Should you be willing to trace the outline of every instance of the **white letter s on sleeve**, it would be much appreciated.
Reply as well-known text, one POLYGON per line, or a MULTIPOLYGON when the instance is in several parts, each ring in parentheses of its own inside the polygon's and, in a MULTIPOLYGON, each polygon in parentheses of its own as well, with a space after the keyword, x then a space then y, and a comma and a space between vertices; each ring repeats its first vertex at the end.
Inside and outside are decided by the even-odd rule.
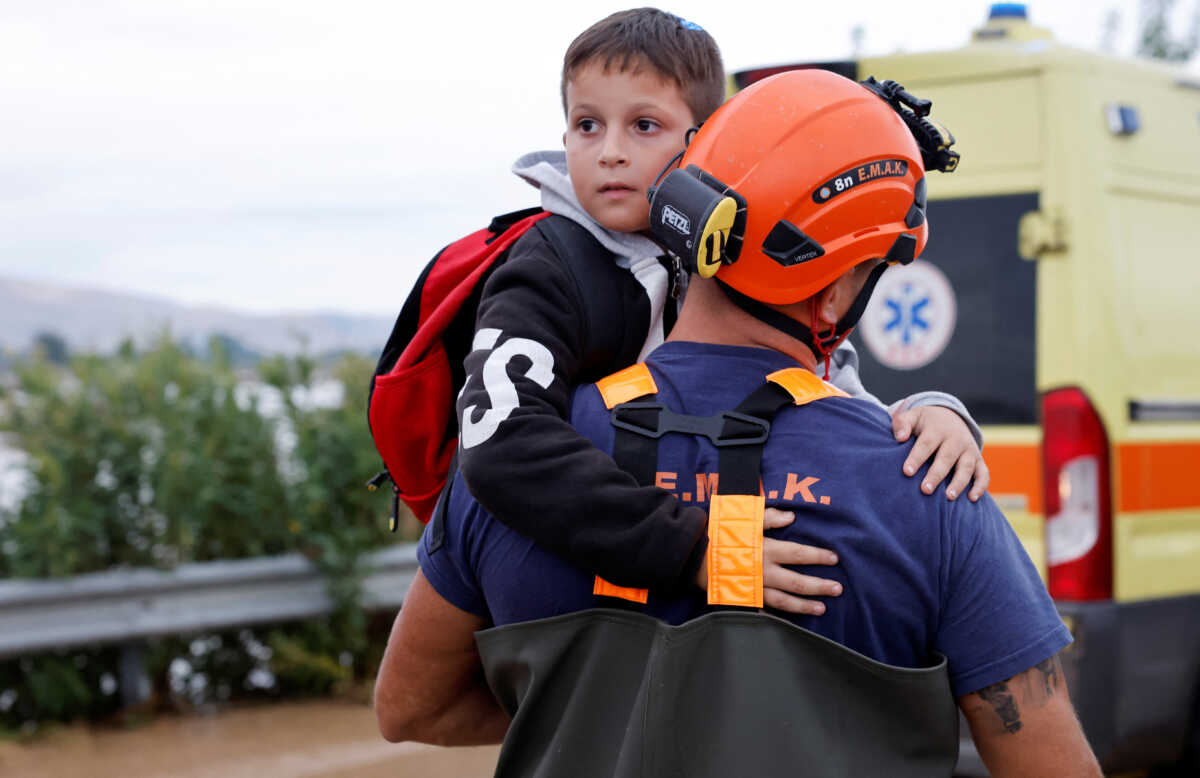
MULTIPOLYGON (((479 406, 471 405, 465 408, 461 419, 460 442, 464 449, 471 448, 488 440, 519 404, 516 388, 508 376, 507 365, 513 357, 520 355, 530 359, 531 365, 524 375, 544 389, 549 387, 554 379, 552 354, 546 347, 529 338, 509 338, 491 353, 485 362, 482 371, 484 388, 489 398, 490 408, 484 411, 477 421, 474 417, 479 406)), ((476 333, 473 343, 473 350, 493 349, 502 332, 493 328, 484 328, 476 333)))

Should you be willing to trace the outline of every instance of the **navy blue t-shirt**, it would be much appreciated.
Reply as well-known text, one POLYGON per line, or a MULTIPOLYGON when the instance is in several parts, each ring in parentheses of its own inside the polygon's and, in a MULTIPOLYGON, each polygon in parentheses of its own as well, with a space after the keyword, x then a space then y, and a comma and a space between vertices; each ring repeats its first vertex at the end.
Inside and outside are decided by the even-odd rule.
MULTIPOLYGON (((963 695, 1018 674, 1055 654, 1072 641, 1026 552, 992 499, 947 501, 943 487, 929 497, 919 491, 920 478, 905 478, 900 470, 911 444, 896 444, 887 412, 866 401, 836 397, 780 410, 763 453, 762 479, 768 505, 796 512, 794 524, 767 534, 836 551, 838 566, 796 567, 798 571, 843 582, 843 595, 826 599, 824 616, 778 615, 880 662, 907 667, 927 666, 936 651, 948 657, 953 693, 963 695)), ((463 480, 456 480, 445 520, 443 545, 431 554, 428 530, 417 548, 422 571, 438 593, 454 605, 500 626, 605 605, 592 595, 593 573, 574 567, 494 519, 471 498, 463 480)), ((734 408, 776 370, 797 366, 789 357, 772 350, 671 341, 656 349, 646 361, 659 386, 658 400, 682 414, 709 415, 734 408)), ((686 503, 707 504, 717 466, 717 451, 707 439, 670 433, 659 441, 658 483, 686 503)), ((571 422, 602 450, 612 451, 613 427, 598 390, 592 384, 575 390, 571 422)), ((679 596, 651 594, 646 611, 675 625, 707 611, 702 591, 679 596)), ((545 489, 571 489, 572 484, 546 482, 545 489)), ((586 523, 586 514, 562 519, 586 523)))

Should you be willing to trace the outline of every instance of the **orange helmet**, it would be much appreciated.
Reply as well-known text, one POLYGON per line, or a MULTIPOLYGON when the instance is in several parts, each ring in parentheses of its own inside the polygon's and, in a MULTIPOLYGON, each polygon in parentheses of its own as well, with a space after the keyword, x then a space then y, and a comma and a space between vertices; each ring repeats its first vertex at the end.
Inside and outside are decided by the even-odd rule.
MULTIPOLYGON (((672 171, 652 195, 651 222, 655 236, 671 251, 691 259, 701 276, 712 276, 743 295, 763 303, 786 304, 808 299, 862 261, 878 258, 907 263, 920 254, 927 241, 923 147, 929 159, 930 143, 921 134, 935 129, 925 118, 930 103, 913 98, 892 82, 861 84, 824 70, 798 70, 760 80, 731 98, 707 120, 691 141, 677 171, 672 171), (700 194, 697 185, 704 184, 711 206, 694 206, 700 194)), ((944 134, 939 167, 953 169, 958 156, 947 149, 954 139, 944 134)))

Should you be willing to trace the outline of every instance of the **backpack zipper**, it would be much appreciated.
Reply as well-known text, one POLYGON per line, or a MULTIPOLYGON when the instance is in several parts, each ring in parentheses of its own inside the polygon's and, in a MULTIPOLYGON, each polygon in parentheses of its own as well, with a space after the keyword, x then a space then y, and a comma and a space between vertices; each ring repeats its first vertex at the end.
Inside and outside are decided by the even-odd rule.
MULTIPOLYGON (((399 497, 398 488, 393 480, 393 494, 391 515, 389 521, 389 528, 392 533, 396 532, 398 527, 399 497)), ((374 492, 386 481, 392 481, 390 473, 386 467, 365 483, 368 490, 374 492)))

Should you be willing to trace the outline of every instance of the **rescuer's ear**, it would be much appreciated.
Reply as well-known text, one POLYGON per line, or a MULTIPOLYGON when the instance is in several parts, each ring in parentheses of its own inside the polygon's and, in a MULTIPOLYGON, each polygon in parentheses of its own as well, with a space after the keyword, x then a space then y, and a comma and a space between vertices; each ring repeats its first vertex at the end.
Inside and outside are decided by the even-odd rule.
POLYGON ((849 270, 815 296, 815 314, 818 320, 812 323, 817 331, 824 331, 837 324, 852 306, 871 274, 876 262, 864 262, 849 270))

